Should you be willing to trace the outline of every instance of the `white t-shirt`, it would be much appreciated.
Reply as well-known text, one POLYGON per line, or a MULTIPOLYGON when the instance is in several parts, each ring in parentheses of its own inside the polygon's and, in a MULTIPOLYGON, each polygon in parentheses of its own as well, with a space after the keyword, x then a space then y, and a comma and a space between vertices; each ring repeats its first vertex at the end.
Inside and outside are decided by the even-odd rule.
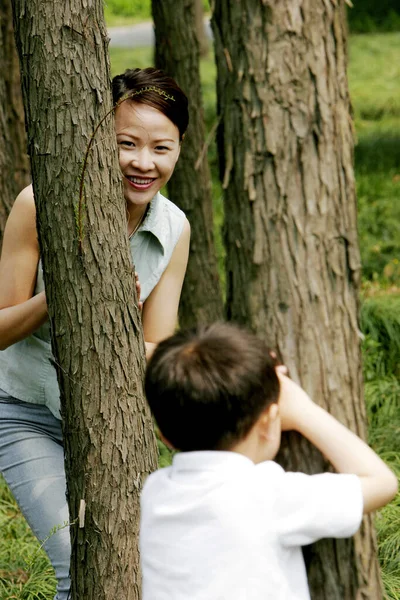
POLYGON ((357 531, 362 518, 363 502, 360 481, 357 476, 326 473, 311 476, 300 473, 287 473, 277 464, 271 461, 255 465, 251 460, 235 452, 207 452, 181 453, 174 456, 173 465, 151 474, 145 483, 141 500, 141 519, 140 544, 143 580, 143 600, 309 600, 310 596, 301 547, 324 537, 349 537, 357 531))

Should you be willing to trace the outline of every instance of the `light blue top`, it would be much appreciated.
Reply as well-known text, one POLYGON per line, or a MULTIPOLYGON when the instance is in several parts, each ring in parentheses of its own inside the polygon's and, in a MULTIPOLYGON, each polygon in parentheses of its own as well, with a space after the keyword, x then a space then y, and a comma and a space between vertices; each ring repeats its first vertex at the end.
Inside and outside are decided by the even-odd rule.
MULTIPOLYGON (((59 391, 55 367, 53 365, 54 358, 51 350, 50 335, 50 326, 47 322, 30 336, 14 344, 0 353, 0 388, 12 396, 26 402, 46 405, 56 417, 60 418, 60 406, 59 391)), ((186 216, 179 208, 159 193, 152 200, 145 218, 138 230, 130 239, 131 254, 141 285, 141 300, 145 301, 160 279, 170 260, 174 249, 182 232, 186 216)), ((44 290, 42 266, 39 261, 35 295, 44 290)))

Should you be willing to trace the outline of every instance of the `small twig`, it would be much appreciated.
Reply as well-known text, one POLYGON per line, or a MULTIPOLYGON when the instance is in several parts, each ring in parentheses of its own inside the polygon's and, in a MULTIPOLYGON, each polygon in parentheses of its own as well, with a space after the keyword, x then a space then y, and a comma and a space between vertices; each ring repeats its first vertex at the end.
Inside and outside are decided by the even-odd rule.
POLYGON ((73 526, 77 523, 77 519, 71 521, 66 521, 61 525, 56 525, 52 528, 47 536, 43 540, 39 540, 40 543, 38 547, 35 548, 31 555, 26 561, 29 566, 31 566, 37 555, 44 547, 47 541, 54 535, 58 532, 69 527, 73 526))
POLYGON ((82 385, 82 383, 75 379, 71 376, 69 374, 61 365, 55 358, 53 354, 50 360, 50 362, 54 368, 59 368, 62 372, 65 377, 69 379, 69 381, 73 383, 75 385, 80 387, 83 391, 88 393, 90 391, 82 385))

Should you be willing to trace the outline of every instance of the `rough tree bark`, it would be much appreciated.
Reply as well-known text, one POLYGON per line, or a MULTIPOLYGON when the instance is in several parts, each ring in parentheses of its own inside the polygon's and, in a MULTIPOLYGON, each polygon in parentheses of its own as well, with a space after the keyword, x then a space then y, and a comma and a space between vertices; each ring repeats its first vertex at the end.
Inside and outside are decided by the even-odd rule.
POLYGON ((181 155, 168 186, 169 197, 186 213, 191 225, 191 243, 189 261, 182 293, 179 315, 180 326, 186 327, 213 322, 223 317, 223 303, 218 273, 213 231, 213 217, 210 172, 207 159, 207 154, 204 150, 205 138, 204 114, 201 93, 199 63, 199 44, 196 36, 195 19, 195 0, 187 0, 177 3, 173 0, 153 0, 152 5, 156 41, 155 50, 155 64, 176 79, 189 98, 189 127, 182 145, 181 155))
POLYGON ((156 465, 156 448, 151 418, 143 399, 142 380, 144 365, 144 346, 139 314, 136 306, 133 273, 127 242, 125 208, 118 163, 112 114, 105 118, 112 107, 107 33, 104 22, 102 0, 71 0, 67 3, 50 0, 14 0, 14 21, 22 71, 22 81, 41 250, 52 331, 52 340, 62 395, 62 410, 73 551, 71 561, 72 599, 141 599, 137 540, 139 511, 139 493, 143 479, 156 465), (84 158, 94 131, 104 117, 89 152, 86 173, 82 176, 84 158), (83 182, 83 195, 80 199, 80 187, 83 182), (82 515, 83 500, 87 511, 82 515))
POLYGON ((9 211, 16 196, 23 188, 30 183, 29 164, 28 157, 26 153, 26 140, 22 97, 20 83, 19 64, 15 45, 12 21, 12 10, 10 0, 2 0, 0 7, 0 245, 5 224, 9 211))
MULTIPOLYGON (((366 419, 363 397, 358 322, 358 295, 360 264, 357 235, 355 186, 353 168, 353 136, 346 71, 347 60, 344 0, 304 0, 300 2, 263 0, 214 0, 212 23, 215 38, 218 73, 218 106, 221 122, 218 134, 221 174, 225 195, 227 270, 227 301, 229 318, 248 325, 279 351, 293 378, 302 384, 312 397, 363 438, 366 419)), ((326 540, 313 546, 309 555, 309 578, 313 598, 330 600, 381 599, 381 588, 373 526, 370 519, 365 519, 361 532, 352 540, 326 540)), ((322 457, 303 440, 291 434, 282 453, 283 463, 291 469, 317 473, 325 467, 322 457)))

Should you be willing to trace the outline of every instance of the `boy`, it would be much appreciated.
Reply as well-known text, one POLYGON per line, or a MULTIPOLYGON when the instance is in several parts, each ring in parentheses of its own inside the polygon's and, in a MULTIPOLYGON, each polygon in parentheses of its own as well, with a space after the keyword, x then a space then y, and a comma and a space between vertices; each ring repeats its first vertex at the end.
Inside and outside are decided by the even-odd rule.
POLYGON ((287 377, 277 374, 264 344, 254 336, 232 325, 216 324, 195 333, 179 333, 158 346, 148 366, 145 387, 148 401, 164 439, 181 453, 174 455, 172 466, 149 475, 142 492, 140 545, 143 577, 143 600, 305 600, 310 598, 301 547, 323 537, 349 537, 357 531, 363 514, 379 508, 391 500, 397 492, 397 481, 394 475, 367 445, 311 400, 304 391, 287 377), (286 473, 273 460, 279 448, 281 429, 299 431, 324 454, 340 474, 325 473, 311 476, 300 473, 286 473))

